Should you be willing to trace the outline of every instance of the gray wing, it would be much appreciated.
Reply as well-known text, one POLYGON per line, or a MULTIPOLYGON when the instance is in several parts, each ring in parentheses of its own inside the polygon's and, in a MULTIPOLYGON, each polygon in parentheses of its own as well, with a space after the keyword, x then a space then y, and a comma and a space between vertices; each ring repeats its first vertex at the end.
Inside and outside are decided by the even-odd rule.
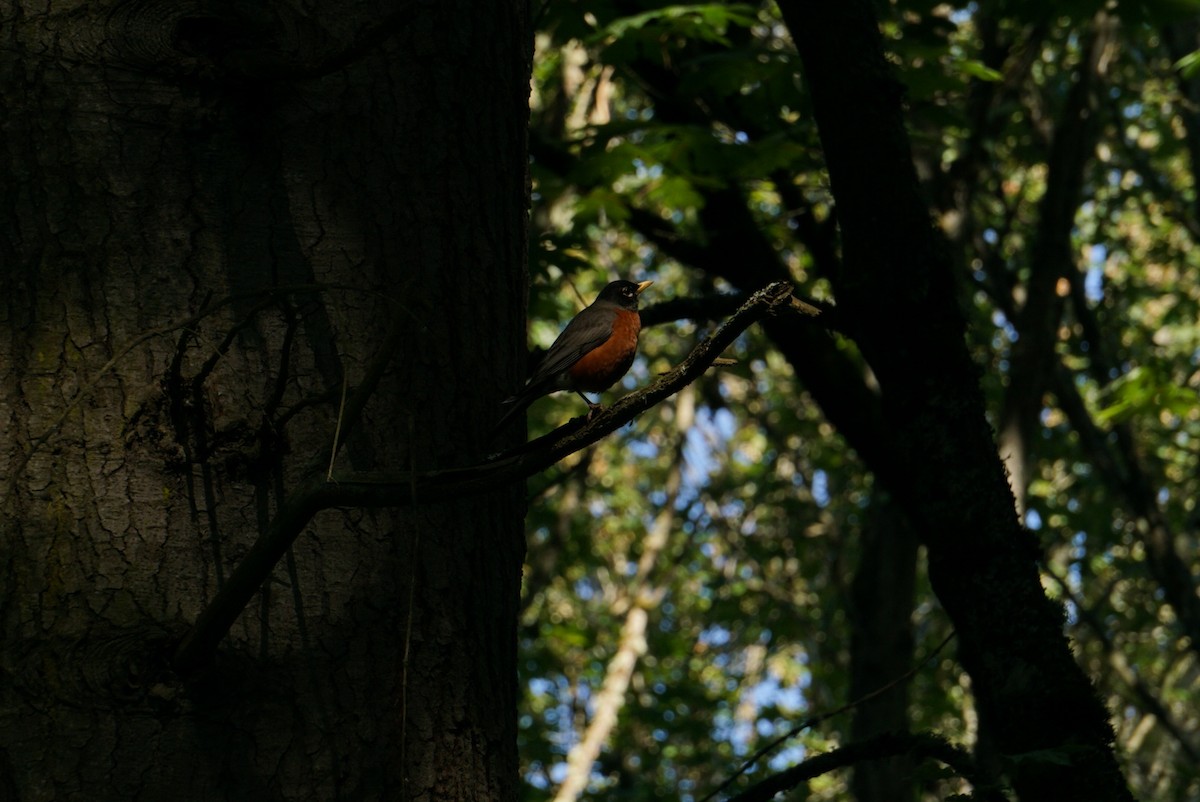
POLYGON ((585 354, 605 342, 611 336, 616 310, 591 308, 572 319, 548 350, 529 381, 531 386, 553 379, 579 361, 585 354))

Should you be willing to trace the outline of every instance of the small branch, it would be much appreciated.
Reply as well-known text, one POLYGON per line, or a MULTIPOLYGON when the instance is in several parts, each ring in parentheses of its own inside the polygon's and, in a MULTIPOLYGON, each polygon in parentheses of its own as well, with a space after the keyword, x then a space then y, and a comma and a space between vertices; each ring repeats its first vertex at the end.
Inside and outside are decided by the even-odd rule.
MULTIPOLYGON (((330 453, 324 449, 310 462, 307 479, 282 502, 276 515, 181 642, 174 655, 171 667, 185 675, 206 663, 250 600, 316 512, 333 507, 397 507, 462 498, 495 490, 534 475, 613 432, 702 375, 718 356, 748 327, 768 314, 792 310, 792 286, 778 281, 753 294, 731 318, 695 348, 681 364, 644 389, 627 396, 581 425, 582 417, 517 450, 466 468, 424 472, 353 473, 326 480, 325 470, 330 453)), ((395 324, 362 384, 349 398, 346 409, 347 431, 357 419, 391 351, 398 329, 395 324)))
POLYGON ((1050 565, 1044 564, 1042 568, 1043 573, 1058 585, 1060 593, 1074 605, 1079 619, 1093 632, 1118 677, 1130 690, 1143 709, 1145 715, 1155 717, 1193 764, 1200 763, 1200 749, 1193 745, 1184 727, 1177 723, 1174 716, 1164 703, 1156 696, 1156 692, 1130 665, 1125 655, 1112 639, 1100 615, 1072 590, 1065 579, 1052 569, 1050 565))
POLYGON ((301 531, 322 507, 318 491, 324 483, 322 477, 311 478, 297 491, 290 494, 282 503, 268 526, 196 621, 177 648, 172 659, 172 668, 181 675, 188 674, 205 664, 238 617, 301 531))
POLYGON ((201 666, 209 657, 299 534, 317 512, 335 504, 326 502, 327 497, 319 491, 329 486, 326 466, 332 466, 338 450, 358 422, 368 400, 374 391, 401 338, 403 317, 397 313, 393 318, 383 343, 367 367, 363 380, 349 396, 343 396, 335 435, 329 446, 315 454, 306 471, 309 478, 298 491, 291 493, 282 501, 276 515, 208 606, 204 609, 175 652, 171 667, 183 675, 201 666))
POLYGON ((702 798, 699 802, 708 802, 713 799, 754 766, 759 760, 785 742, 805 730, 816 726, 829 719, 855 708, 905 682, 912 677, 943 650, 954 636, 956 632, 952 631, 941 643, 908 671, 876 689, 831 711, 813 716, 798 723, 785 733, 762 747, 743 763, 737 771, 711 792, 702 798))
POLYGON ((428 502, 484 493, 536 474, 620 428, 695 380, 752 324, 769 314, 794 310, 791 285, 778 281, 755 293, 710 337, 701 342, 678 366, 663 374, 651 385, 627 396, 593 415, 589 422, 581 416, 544 436, 478 465, 412 474, 399 472, 361 473, 334 477, 334 487, 329 492, 336 500, 330 506, 390 507, 407 503, 407 499, 397 499, 397 492, 415 484, 417 501, 428 502))
POLYGON ((341 428, 344 417, 346 402, 348 383, 345 373, 343 371, 342 380, 341 399, 338 410, 334 432, 333 440, 331 444, 328 467, 326 475, 327 481, 332 479, 332 475, 338 450, 338 445, 341 441, 341 428))
MULTIPOLYGON (((978 789, 981 784, 973 779, 976 775, 975 765, 969 753, 938 736, 926 733, 889 733, 860 742, 850 744, 810 758, 797 765, 765 779, 733 798, 728 802, 768 802, 778 794, 824 774, 864 761, 909 754, 918 760, 934 759, 948 766, 978 789)), ((1006 799, 1001 793, 993 790, 982 795, 986 799, 1006 799)))

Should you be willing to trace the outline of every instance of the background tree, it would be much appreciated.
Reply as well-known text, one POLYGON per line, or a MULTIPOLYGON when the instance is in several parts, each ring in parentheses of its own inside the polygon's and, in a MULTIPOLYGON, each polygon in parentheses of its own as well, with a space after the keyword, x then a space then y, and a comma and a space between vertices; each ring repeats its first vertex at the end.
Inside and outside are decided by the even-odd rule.
POLYGON ((0 798, 27 800, 513 799, 517 791, 515 633, 523 543, 520 498, 510 491, 407 509, 317 510, 309 490, 326 477, 336 430, 342 437, 334 474, 385 468, 433 469, 479 461, 497 400, 519 381, 527 195, 525 157, 530 35, 524 3, 340 3, 321 6, 115 3, 7 5, 2 13, 3 192, 0 475, 5 479, 0 556, 3 679, 0 683, 0 798), (250 607, 227 603, 243 591, 265 544, 283 559, 250 584, 250 607))
MULTIPOLYGON (((585 295, 602 282, 589 269, 644 265, 662 297, 745 291, 786 275, 807 298, 837 300, 822 327, 796 319, 772 320, 737 343, 741 362, 697 384, 691 427, 680 436, 678 411, 666 409, 532 489, 523 746, 531 797, 575 798, 575 789, 638 798, 656 791, 701 799, 759 750, 816 715, 878 688, 884 693, 786 741, 740 780, 745 786, 812 754, 854 741, 856 798, 942 797, 963 786, 928 766, 857 761, 887 751, 874 732, 928 730, 974 750, 974 765, 910 742, 896 750, 947 761, 991 790, 1036 799, 1127 795, 1104 752, 1107 726, 1056 633, 1061 624, 1036 590, 1035 561, 1049 595, 1063 604, 1075 659, 1106 699, 1121 764, 1136 796, 1182 800, 1196 794, 1195 714, 1185 701, 1195 687, 1193 519, 1197 379, 1192 195, 1196 25, 1150 6, 1101 12, 1081 3, 1047 14, 1024 4, 976 6, 899 2, 876 8, 893 83, 864 42, 863 7, 619 4, 548 7, 539 31, 531 144, 535 185, 534 300, 560 299, 533 311, 559 321, 576 301, 551 289, 565 277, 585 295), (968 386, 979 378, 1027 533, 1016 528, 991 444, 968 386), (644 555, 661 554, 645 619, 622 599, 645 591, 644 555), (979 376, 954 352, 960 331, 945 293, 953 286, 979 376), (925 663, 949 629, 956 622, 959 664, 944 651, 925 663), (1104 763, 1096 789, 1076 784, 1089 759, 1104 763), (607 742, 595 764, 578 758, 598 741, 607 742), (662 553, 657 528, 664 515, 673 522, 662 553), (903 100, 907 141, 894 115, 903 100)), ((684 310, 685 322, 646 336, 646 376, 673 360, 726 302, 718 296, 684 310)), ((808 792, 827 799, 847 793, 845 774, 820 774, 808 792)), ((548 402, 532 411, 548 424, 569 414, 548 402)), ((648 321, 677 320, 679 304, 647 311, 648 321)))

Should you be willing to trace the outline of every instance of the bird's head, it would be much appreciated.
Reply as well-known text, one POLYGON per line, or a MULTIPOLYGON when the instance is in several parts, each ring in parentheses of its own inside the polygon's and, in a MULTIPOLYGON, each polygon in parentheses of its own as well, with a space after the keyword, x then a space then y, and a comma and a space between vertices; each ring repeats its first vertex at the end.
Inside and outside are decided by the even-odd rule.
POLYGON ((641 293, 654 282, 646 281, 638 283, 621 280, 612 282, 605 287, 597 297, 597 302, 608 302, 628 310, 634 311, 638 310, 638 299, 641 293))

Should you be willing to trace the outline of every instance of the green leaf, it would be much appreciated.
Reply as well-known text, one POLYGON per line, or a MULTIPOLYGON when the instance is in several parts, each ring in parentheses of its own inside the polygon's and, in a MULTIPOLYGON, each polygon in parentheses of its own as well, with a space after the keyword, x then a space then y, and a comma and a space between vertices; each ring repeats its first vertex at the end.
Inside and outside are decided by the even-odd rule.
POLYGON ((1173 69, 1177 70, 1185 78, 1193 78, 1200 70, 1200 50, 1196 50, 1178 59, 1173 65, 1173 69))
POLYGON ((1151 363, 1137 366, 1115 381, 1108 389, 1109 403, 1096 413, 1096 421, 1102 425, 1123 421, 1135 417, 1153 416, 1165 410, 1180 416, 1185 416, 1199 404, 1195 390, 1180 385, 1170 373, 1166 365, 1151 363))
POLYGON ((954 61, 954 66, 963 74, 980 80, 992 82, 997 82, 1003 80, 1003 74, 999 71, 992 68, 988 67, 980 61, 971 59, 954 61))
POLYGON ((588 222, 606 219, 611 222, 620 222, 629 218, 629 210, 619 194, 606 187, 599 187, 592 190, 578 200, 574 210, 576 217, 588 222))
POLYGON ((715 3, 710 4, 676 5, 650 10, 642 13, 618 19, 603 28, 593 37, 594 41, 610 41, 622 39, 635 32, 651 29, 683 35, 700 40, 729 44, 724 35, 730 25, 748 27, 756 23, 753 6, 746 5, 728 5, 715 3))

